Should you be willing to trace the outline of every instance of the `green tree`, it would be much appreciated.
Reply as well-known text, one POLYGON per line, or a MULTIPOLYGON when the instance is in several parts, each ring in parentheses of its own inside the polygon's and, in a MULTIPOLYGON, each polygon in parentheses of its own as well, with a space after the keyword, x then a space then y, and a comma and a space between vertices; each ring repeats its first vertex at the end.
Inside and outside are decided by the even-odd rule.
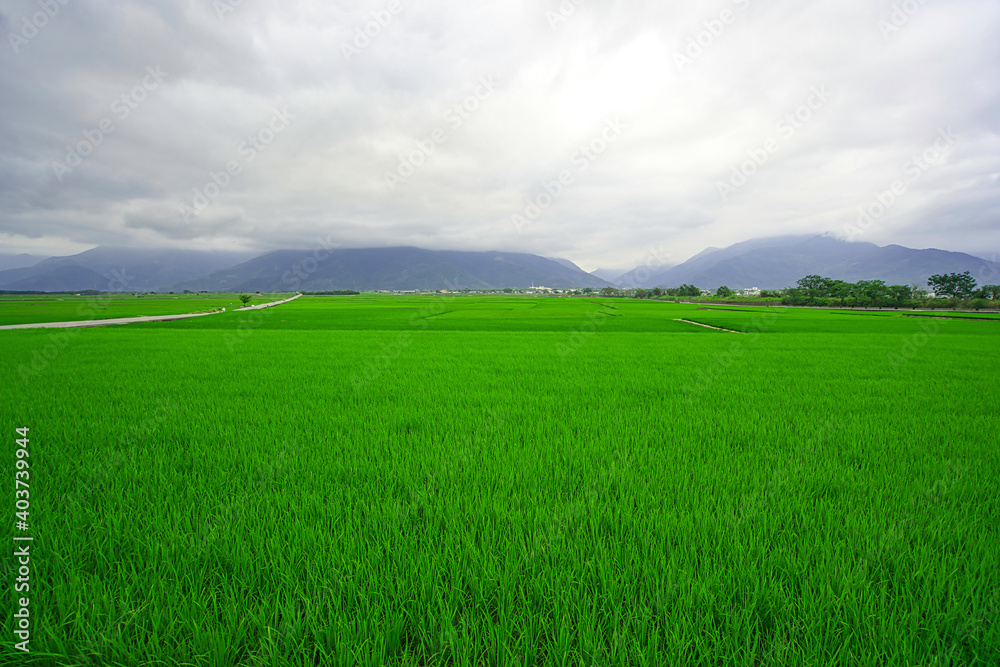
POLYGON ((701 289, 693 285, 687 284, 682 284, 678 290, 678 296, 701 296, 701 289))
POLYGON ((241 294, 239 297, 240 301, 242 302, 244 306, 247 306, 252 299, 253 298, 251 295, 245 294, 241 294))
POLYGON ((620 294, 619 290, 615 288, 610 286, 605 286, 607 287, 602 288, 601 292, 603 296, 616 296, 620 294))
POLYGON ((984 298, 994 300, 1000 299, 1000 285, 984 285, 981 289, 984 298))
POLYGON ((976 281, 970 274, 968 270, 961 274, 955 273, 931 275, 928 281, 928 285, 933 289, 936 294, 941 295, 950 296, 954 298, 968 298, 976 288, 976 281))
POLYGON ((724 298, 728 297, 732 297, 734 294, 733 290, 726 286, 720 286, 716 291, 717 296, 724 298))
POLYGON ((889 297, 894 305, 898 308, 901 305, 908 299, 912 298, 912 288, 907 285, 892 285, 887 288, 889 297))
POLYGON ((846 300, 853 297, 855 292, 855 287, 853 284, 840 280, 834 281, 830 289, 830 296, 839 299, 841 307, 845 306, 846 300))
POLYGON ((828 282, 833 283, 830 279, 814 274, 811 274, 797 281, 798 288, 802 290, 809 298, 817 298, 827 295, 825 293, 828 282))
POLYGON ((888 296, 888 288, 883 281, 879 280, 863 281, 856 282, 856 289, 864 304, 880 307, 884 304, 888 296))
POLYGON ((790 306, 800 305, 805 302, 806 298, 802 289, 796 287, 794 288, 790 287, 783 290, 782 301, 782 305, 792 305, 790 306))

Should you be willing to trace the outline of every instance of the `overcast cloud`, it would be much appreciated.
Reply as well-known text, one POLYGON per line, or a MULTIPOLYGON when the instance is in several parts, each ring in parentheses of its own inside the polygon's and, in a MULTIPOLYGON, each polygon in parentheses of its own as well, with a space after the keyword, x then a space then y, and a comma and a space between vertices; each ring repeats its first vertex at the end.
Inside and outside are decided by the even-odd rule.
POLYGON ((102 244, 257 250, 310 246, 325 238, 343 247, 410 245, 436 249, 506 250, 569 258, 587 269, 655 263, 655 254, 676 263, 703 249, 768 235, 829 232, 858 240, 989 254, 1000 249, 1000 96, 1000 5, 994 0, 872 0, 667 2, 576 0, 366 1, 226 0, 127 2, 92 0, 0 1, 0 253, 68 254, 102 244))

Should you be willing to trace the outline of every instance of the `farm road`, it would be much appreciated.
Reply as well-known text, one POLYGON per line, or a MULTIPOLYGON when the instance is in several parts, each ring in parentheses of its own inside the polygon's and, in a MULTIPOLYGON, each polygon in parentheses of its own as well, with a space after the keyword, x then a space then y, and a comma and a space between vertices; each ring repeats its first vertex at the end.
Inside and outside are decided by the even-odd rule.
POLYGON ((284 300, 278 301, 235 309, 237 311, 242 311, 259 309, 266 308, 283 304, 296 299, 303 295, 298 294, 294 296, 284 300))
MULTIPOLYGON (((90 327, 126 324, 140 322, 168 321, 216 314, 220 311, 216 312, 135 317, 77 321, 20 324, 0 326, 0 329, 51 328, 65 328, 90 327)), ((239 311, 265 308, 286 303, 302 295, 297 295, 288 299, 235 310, 239 311)))

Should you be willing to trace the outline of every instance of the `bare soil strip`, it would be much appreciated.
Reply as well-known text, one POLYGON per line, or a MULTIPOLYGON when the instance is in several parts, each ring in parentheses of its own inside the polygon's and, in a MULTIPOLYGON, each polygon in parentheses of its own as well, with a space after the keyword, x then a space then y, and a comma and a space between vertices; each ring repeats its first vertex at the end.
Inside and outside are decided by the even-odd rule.
MULTIPOLYGON (((101 319, 78 321, 20 324, 0 326, 0 329, 54 328, 76 328, 118 325, 140 322, 168 321, 216 314, 222 311, 213 311, 215 312, 153 316, 145 316, 126 318, 101 319)), ((234 310, 240 311, 271 307, 282 304, 295 299, 302 295, 297 295, 287 299, 234 310)))
POLYGON ((933 319, 967 320, 986 321, 993 321, 995 322, 1000 321, 1000 318, 982 317, 965 317, 941 315, 926 315, 901 313, 901 315, 905 317, 909 317, 933 319))
POLYGON ((139 317, 76 321, 20 324, 0 326, 0 329, 52 328, 74 328, 93 327, 113 325, 120 325, 138 322, 166 321, 210 315, 217 313, 210 312, 206 313, 182 314, 155 316, 143 316, 139 317))
POLYGON ((723 328, 685 319, 675 318, 675 321, 679 321, 711 329, 732 333, 740 334, 744 332, 742 332, 723 328))
POLYGON ((287 299, 252 306, 248 306, 243 308, 238 308, 234 311, 242 311, 259 309, 271 307, 283 304, 296 299, 303 295, 298 294, 287 299))

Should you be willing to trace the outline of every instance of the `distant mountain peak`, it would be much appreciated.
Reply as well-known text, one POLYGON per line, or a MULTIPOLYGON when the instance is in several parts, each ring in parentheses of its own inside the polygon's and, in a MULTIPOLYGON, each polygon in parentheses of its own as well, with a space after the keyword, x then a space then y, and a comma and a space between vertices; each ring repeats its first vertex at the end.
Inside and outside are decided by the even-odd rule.
POLYGON ((531 254, 494 251, 478 252, 429 250, 411 247, 335 249, 307 275, 300 277, 290 271, 302 258, 303 251, 276 251, 194 281, 189 281, 174 286, 180 289, 234 291, 321 291, 338 289, 377 290, 412 290, 526 288, 534 284, 559 289, 582 287, 604 287, 610 283, 584 272, 568 260, 551 259, 531 254))
POLYGON ((128 291, 165 291, 175 282, 202 276, 224 267, 234 265, 252 257, 254 253, 238 252, 197 251, 178 249, 138 248, 99 246, 74 255, 47 258, 28 267, 0 271, 0 289, 32 291, 63 291, 124 289, 128 291), (121 288, 121 280, 125 280, 125 287, 121 288), (108 276, 119 276, 113 280, 108 276))
POLYGON ((682 264, 654 274, 641 287, 675 287, 687 282, 709 290, 724 285, 734 289, 757 288, 782 288, 794 285, 800 278, 812 274, 853 282, 865 279, 880 279, 889 284, 925 284, 931 274, 970 271, 975 275, 983 270, 1000 271, 1000 265, 967 254, 933 249, 913 249, 898 245, 878 246, 869 242, 850 242, 838 239, 831 234, 753 239, 738 243, 723 249, 707 249, 682 264))

